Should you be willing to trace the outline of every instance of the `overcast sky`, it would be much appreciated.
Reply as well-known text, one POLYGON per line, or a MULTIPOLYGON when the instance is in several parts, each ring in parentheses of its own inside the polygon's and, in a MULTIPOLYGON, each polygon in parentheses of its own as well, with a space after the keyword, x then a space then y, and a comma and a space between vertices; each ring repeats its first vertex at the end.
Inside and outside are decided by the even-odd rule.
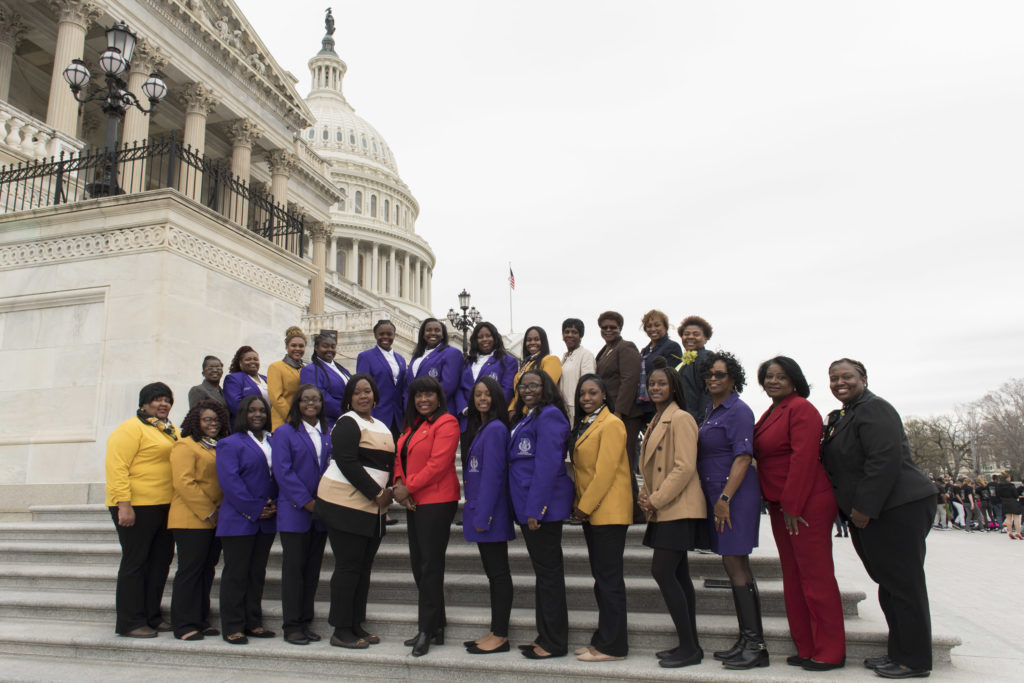
MULTIPOLYGON (((516 332, 540 323, 561 354, 560 325, 565 316, 581 317, 588 327, 583 344, 596 352, 601 346, 595 316, 608 308, 624 314, 626 339, 647 343, 638 321, 650 307, 667 311, 673 328, 688 314, 701 314, 715 325, 709 348, 736 352, 751 378, 744 398, 758 414, 769 404, 754 379, 757 363, 778 353, 794 356, 812 383, 812 401, 824 412, 838 406, 827 384, 827 364, 844 355, 866 363, 872 388, 908 416, 947 412, 1024 373, 1022 226, 1024 222, 1024 2, 672 2, 379 0, 335 3, 337 53, 348 63, 345 97, 386 138, 421 209, 417 229, 437 253, 432 305, 441 318, 465 286, 477 307, 504 332, 509 329, 508 261, 516 274, 512 321, 516 332)), ((299 93, 309 94, 308 61, 319 49, 327 0, 293 0, 286 4, 237 0, 279 63, 300 78, 299 93)))

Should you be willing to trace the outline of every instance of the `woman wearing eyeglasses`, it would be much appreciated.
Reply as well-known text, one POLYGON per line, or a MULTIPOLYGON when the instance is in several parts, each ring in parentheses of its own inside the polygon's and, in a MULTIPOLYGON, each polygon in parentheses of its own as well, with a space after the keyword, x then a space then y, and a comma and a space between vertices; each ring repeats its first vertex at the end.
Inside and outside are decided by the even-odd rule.
POLYGON ((531 644, 519 646, 524 656, 532 660, 566 656, 568 649, 568 616, 561 542, 563 523, 571 512, 574 495, 574 484, 567 474, 564 459, 570 429, 560 393, 551 378, 543 370, 528 370, 522 375, 517 388, 522 403, 512 416, 514 425, 510 438, 509 463, 509 487, 516 519, 520 525, 535 574, 535 608, 537 636, 531 644))
POLYGON ((711 399, 704 422, 700 425, 698 441, 698 469, 711 523, 711 549, 722 557, 723 564, 730 581, 741 634, 731 649, 713 653, 729 669, 744 669, 769 666, 769 659, 764 639, 758 590, 750 568, 749 555, 758 544, 761 498, 756 473, 750 467, 752 459, 754 419, 753 411, 738 397, 745 384, 745 372, 733 354, 724 352, 708 353, 702 369, 702 374, 711 399))

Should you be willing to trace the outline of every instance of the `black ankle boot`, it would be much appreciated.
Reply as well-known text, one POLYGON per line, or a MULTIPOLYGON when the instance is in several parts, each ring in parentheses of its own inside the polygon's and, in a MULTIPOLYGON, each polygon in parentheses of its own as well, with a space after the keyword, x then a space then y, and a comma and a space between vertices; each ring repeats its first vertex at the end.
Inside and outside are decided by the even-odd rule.
POLYGON ((732 591, 734 602, 734 607, 736 611, 740 633, 735 643, 729 649, 713 652, 713 658, 717 660, 724 661, 731 659, 739 654, 743 649, 744 645, 744 641, 742 633, 742 623, 739 617, 740 608, 739 607, 739 598, 737 596, 738 591, 746 591, 746 586, 732 586, 732 591))
POLYGON ((742 587, 734 588, 734 593, 737 598, 737 613, 741 628, 741 638, 744 642, 743 648, 737 655, 723 662, 723 666, 728 669, 748 669, 758 667, 767 667, 769 663, 769 655, 764 640, 759 594, 756 584, 752 583, 742 587))
MULTIPOLYGON (((431 640, 432 643, 436 645, 444 645, 445 640, 444 627, 439 627, 434 630, 431 640)), ((418 633, 417 635, 404 641, 403 644, 408 647, 414 646, 420 634, 418 633)))
POLYGON ((414 640, 413 647, 411 654, 415 657, 419 657, 428 653, 429 651, 431 639, 431 635, 425 632, 419 632, 414 640))

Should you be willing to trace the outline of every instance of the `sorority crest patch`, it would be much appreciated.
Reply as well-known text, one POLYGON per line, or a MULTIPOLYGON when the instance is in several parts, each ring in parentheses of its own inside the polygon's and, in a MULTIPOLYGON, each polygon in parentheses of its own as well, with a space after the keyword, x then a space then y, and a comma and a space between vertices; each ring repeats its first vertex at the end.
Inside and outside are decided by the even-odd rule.
POLYGON ((529 455, 532 451, 532 444, 529 438, 523 437, 519 442, 518 446, 519 450, 519 454, 524 455, 529 455))
POLYGON ((477 456, 471 456, 468 463, 469 467, 469 472, 475 473, 479 473, 479 464, 477 456))
POLYGON ((429 376, 436 379, 439 375, 439 372, 437 368, 431 368, 428 372, 429 376))

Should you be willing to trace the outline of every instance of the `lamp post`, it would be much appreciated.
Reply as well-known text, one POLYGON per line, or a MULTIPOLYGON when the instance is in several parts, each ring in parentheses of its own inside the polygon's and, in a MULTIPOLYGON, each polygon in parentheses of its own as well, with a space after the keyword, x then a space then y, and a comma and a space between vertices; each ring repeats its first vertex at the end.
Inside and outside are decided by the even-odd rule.
POLYGON ((107 160, 102 177, 85 187, 91 197, 111 196, 125 193, 118 185, 117 172, 117 154, 118 128, 128 109, 133 106, 148 115, 167 94, 167 87, 158 73, 151 73, 141 87, 143 95, 149 100, 149 109, 143 107, 138 97, 125 89, 127 85, 122 76, 130 70, 130 62, 135 48, 137 37, 122 20, 106 30, 108 47, 99 57, 98 62, 105 75, 105 86, 98 86, 84 98, 79 95, 90 82, 89 72, 82 59, 75 59, 63 70, 63 76, 77 101, 83 104, 96 100, 102 101, 101 108, 108 118, 104 149, 107 160))
POLYGON ((474 307, 470 308, 470 302, 471 296, 464 288, 458 296, 459 306, 462 310, 461 314, 450 308, 447 317, 448 321, 457 329, 461 331, 463 335, 463 350, 464 354, 468 353, 468 347, 469 337, 466 333, 482 320, 482 314, 474 307))

